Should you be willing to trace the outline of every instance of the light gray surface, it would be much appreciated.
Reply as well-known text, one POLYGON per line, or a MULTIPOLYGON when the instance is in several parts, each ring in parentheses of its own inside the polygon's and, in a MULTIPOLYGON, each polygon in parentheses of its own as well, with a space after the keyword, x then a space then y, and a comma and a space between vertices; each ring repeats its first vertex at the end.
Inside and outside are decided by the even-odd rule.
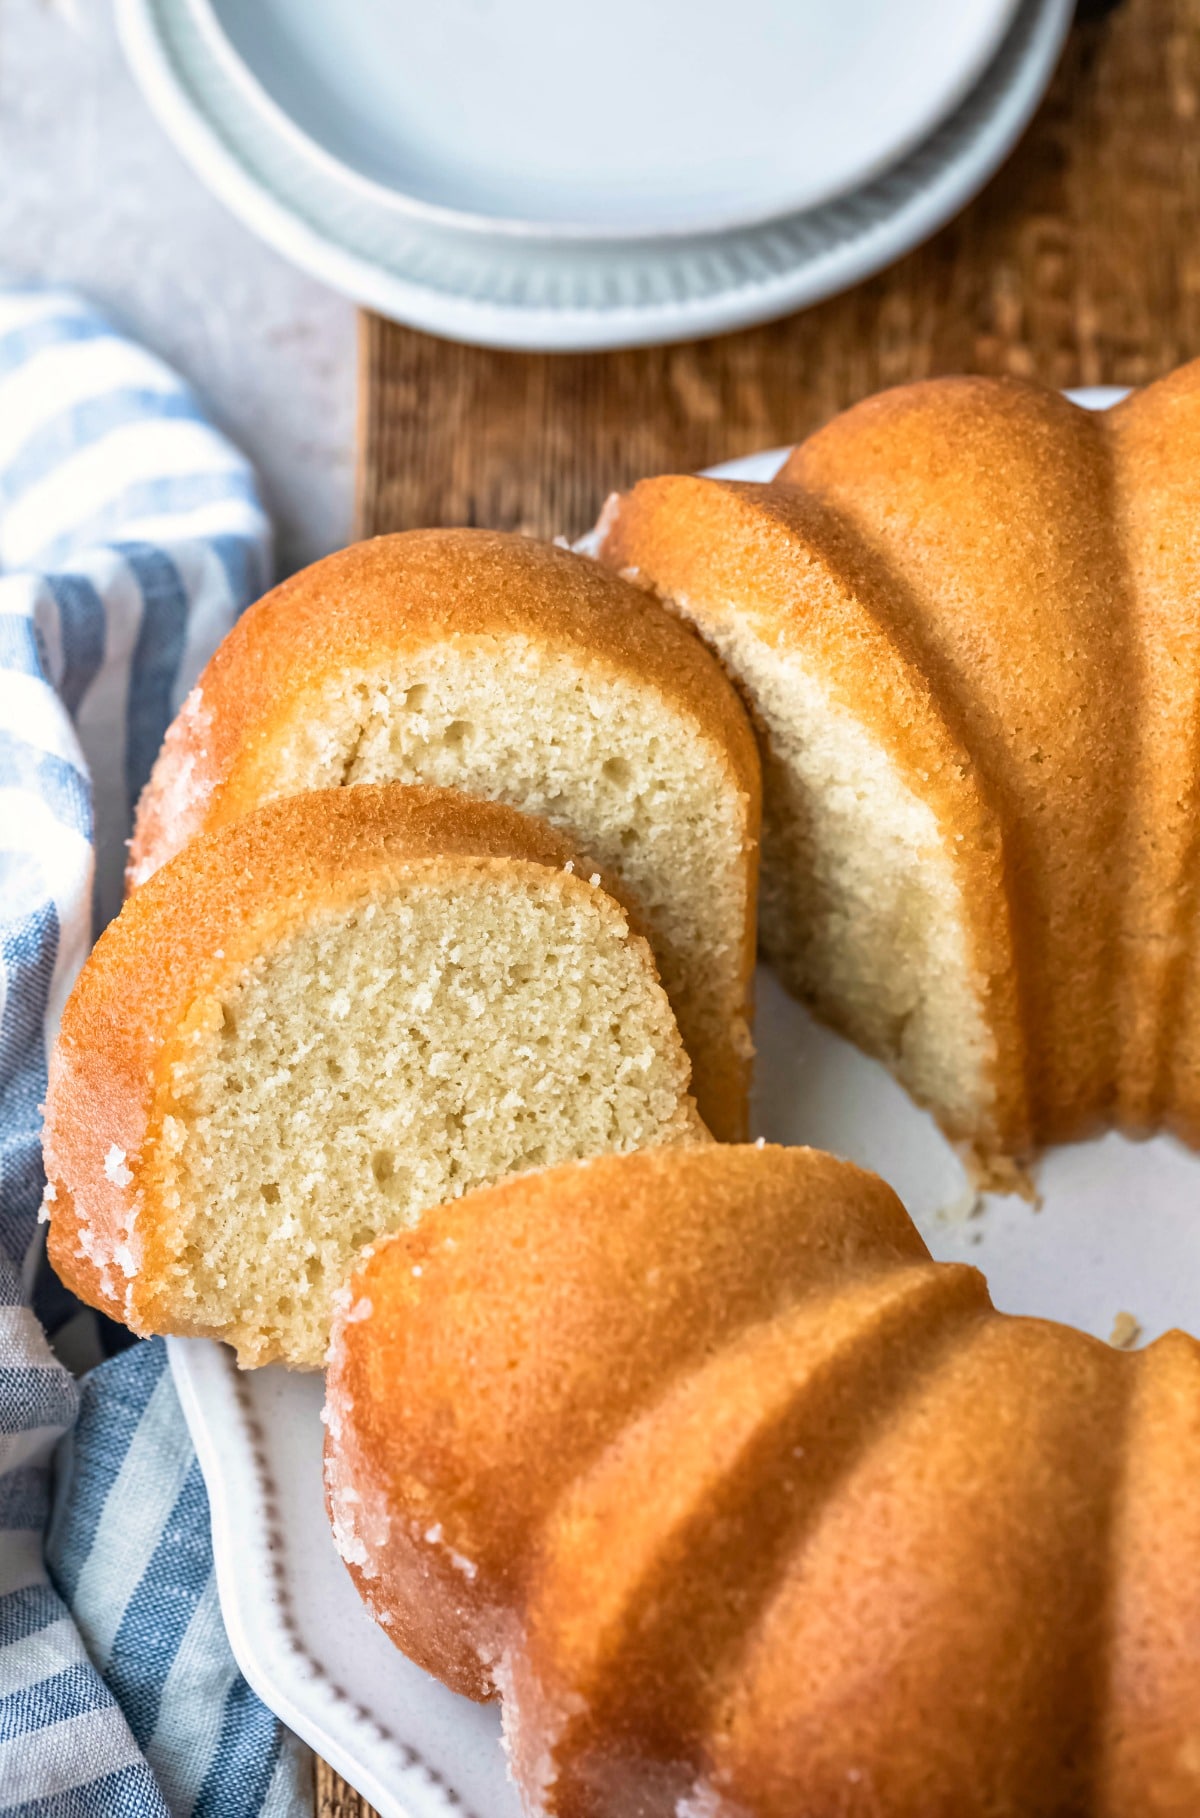
POLYGON ((106 0, 0 0, 0 268, 10 274, 68 283, 85 290, 126 328, 179 368, 196 387, 217 421, 257 463, 278 533, 281 574, 345 542, 350 534, 355 404, 354 310, 349 303, 291 267, 251 235, 204 188, 153 121, 123 62, 106 0))

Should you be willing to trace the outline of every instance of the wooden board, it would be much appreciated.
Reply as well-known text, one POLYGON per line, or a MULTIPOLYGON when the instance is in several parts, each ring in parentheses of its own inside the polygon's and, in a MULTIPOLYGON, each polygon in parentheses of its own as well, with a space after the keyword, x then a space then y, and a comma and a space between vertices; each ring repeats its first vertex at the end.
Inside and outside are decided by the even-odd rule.
POLYGON ((318 1758, 315 1762, 315 1798, 316 1818, 378 1818, 373 1809, 327 1764, 318 1758))
MULTIPOLYGON (((1074 30, 1053 88, 1026 138, 986 193, 929 244, 857 290, 775 325, 705 342, 608 354, 537 356, 503 354, 451 345, 368 316, 363 319, 358 527, 363 535, 427 524, 475 524, 575 536, 591 525, 607 493, 649 472, 690 470, 755 449, 795 441, 854 400, 887 385, 955 370, 1034 376, 1053 386, 1141 383, 1200 353, 1200 0, 1127 0, 1116 9, 1094 4, 1074 30)), ((317 1778, 319 1818, 370 1818, 370 1810, 323 1764, 317 1778)))

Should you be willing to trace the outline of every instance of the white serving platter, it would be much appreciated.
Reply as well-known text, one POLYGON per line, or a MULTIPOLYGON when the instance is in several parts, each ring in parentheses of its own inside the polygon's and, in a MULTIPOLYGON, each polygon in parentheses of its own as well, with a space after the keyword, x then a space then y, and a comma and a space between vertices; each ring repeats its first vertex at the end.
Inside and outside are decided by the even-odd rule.
MULTIPOLYGON (((391 151, 385 154, 384 119, 400 88, 416 109, 426 65, 369 56, 373 33, 399 33, 412 12, 414 45, 427 60, 446 17, 469 3, 480 21, 502 15, 482 0, 444 0, 444 6, 350 7, 342 59, 321 70, 316 52, 332 13, 315 0, 116 0, 126 53, 150 103, 184 155, 231 209, 286 256, 358 301, 416 327, 470 342, 510 348, 598 348, 690 338, 768 319, 830 295, 896 259, 958 212, 1010 152, 1047 87, 1072 17, 1074 0, 921 0, 905 8, 874 0, 790 7, 777 0, 750 0, 764 15, 774 4, 784 36, 819 18, 832 33, 839 18, 946 19, 954 82, 895 77, 891 101, 908 114, 879 130, 858 103, 838 110, 842 129, 853 125, 838 164, 801 159, 773 191, 772 161, 748 132, 756 90, 740 79, 708 124, 700 182, 680 163, 642 171, 624 133, 603 134, 594 118, 574 155, 566 142, 534 174, 531 145, 520 138, 538 110, 513 109, 508 140, 526 165, 523 189, 510 170, 502 194, 478 186, 500 180, 498 160, 485 160, 461 102, 427 121, 422 182, 402 173, 393 106, 391 151), (796 209, 802 178, 832 198, 796 209), (859 140, 866 149, 861 182, 849 178, 859 140), (279 62, 281 33, 294 54, 279 62)), ((720 29, 729 33, 734 61, 745 54, 745 36, 715 0, 611 1, 607 14, 639 13, 642 42, 656 37, 650 22, 685 11, 709 22, 709 82, 720 29)), ((602 89, 580 79, 577 67, 541 87, 542 131, 549 107, 580 115, 581 133, 602 89)), ((558 35, 575 33, 585 13, 544 0, 511 0, 532 17, 544 5, 558 35)), ((615 37, 605 37, 596 58, 619 57, 615 37)), ((690 89, 677 83, 676 105, 696 106, 690 89)), ((465 84, 462 66, 451 64, 442 76, 465 84)), ((475 70, 470 80, 487 92, 489 72, 475 70)))
POLYGON ((342 0, 334 14, 326 0, 200 0, 197 19, 210 24, 216 49, 254 104, 392 205, 450 226, 623 239, 685 233, 711 233, 811 208, 864 183, 929 135, 982 77, 1011 24, 1019 0, 871 0, 742 0, 735 19, 721 0, 581 0, 567 7, 558 0, 390 0, 342 0))
MULTIPOLYGON (((210 1494, 218 1589, 233 1651, 249 1682, 267 1703, 388 1818, 518 1818, 519 1804, 506 1772, 497 1713, 452 1695, 404 1659, 367 1616, 333 1546, 323 1513, 321 1378, 272 1368, 239 1374, 226 1347, 203 1341, 169 1340, 172 1368, 210 1494)), ((1051 1150, 1038 1167, 1039 1208, 1018 1197, 972 1199, 960 1161, 926 1114, 916 1109, 883 1068, 817 1023, 759 968, 754 1131, 770 1140, 825 1148, 879 1172, 898 1192, 936 1257, 980 1266, 1000 1309, 1059 1319, 1107 1340, 1120 1313, 1134 1316, 1145 1342, 1174 1326, 1200 1330, 1200 1158, 1166 1136, 1135 1144, 1115 1134, 1051 1150)), ((714 470, 730 478, 770 479, 783 455, 779 449, 714 470)), ((1124 394, 1110 390, 1076 394, 1078 401, 1102 408, 1124 394)))

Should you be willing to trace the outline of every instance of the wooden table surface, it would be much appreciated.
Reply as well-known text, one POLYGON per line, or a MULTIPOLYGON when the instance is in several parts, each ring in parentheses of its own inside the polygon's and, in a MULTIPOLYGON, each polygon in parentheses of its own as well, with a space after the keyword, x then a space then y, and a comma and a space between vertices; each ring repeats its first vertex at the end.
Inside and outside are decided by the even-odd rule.
MULTIPOLYGON (((576 536, 592 523, 607 492, 655 471, 686 471, 757 449, 795 441, 851 402, 884 386, 955 370, 1033 376, 1053 386, 1141 383, 1200 352, 1200 0, 1126 0, 1113 11, 1094 3, 1074 29, 1053 87, 1024 141, 985 193, 934 240, 886 272, 837 299, 768 327, 692 344, 605 354, 533 356, 489 352, 445 343, 369 316, 363 318, 358 526, 360 535, 427 524, 473 524, 576 536)), ((370 1818, 370 1810, 325 1764, 317 1764, 318 1818, 370 1818)))

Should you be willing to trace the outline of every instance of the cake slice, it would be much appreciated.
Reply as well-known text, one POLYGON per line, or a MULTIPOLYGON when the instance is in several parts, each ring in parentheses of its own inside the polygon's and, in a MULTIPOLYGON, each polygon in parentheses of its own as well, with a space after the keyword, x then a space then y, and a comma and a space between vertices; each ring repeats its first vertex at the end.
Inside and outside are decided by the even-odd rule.
POLYGON ((966 1144, 982 1171, 1003 1178, 1009 1158, 1028 1156, 1033 1140, 1026 1024, 1021 1001, 1002 820, 961 724, 928 674, 920 647, 894 624, 889 580, 832 513, 797 488, 667 476, 642 482, 606 511, 601 557, 673 604, 718 652, 751 705, 762 740, 765 790, 761 932, 764 950, 786 984, 827 1022, 888 1065, 916 1100, 934 1111, 947 1135, 966 1144))
POLYGON ((688 629, 623 581, 579 555, 523 537, 468 530, 427 530, 376 539, 335 554, 290 580, 249 610, 216 653, 172 728, 140 805, 130 859, 130 882, 138 885, 195 833, 227 824, 263 801, 313 788, 396 781, 452 787, 534 813, 560 830, 635 899, 691 1059, 698 1107, 716 1136, 733 1140, 746 1134, 760 781, 758 758, 747 716, 719 664, 688 629))
POLYGON ((359 1248, 484 1181, 597 1152, 707 1140, 688 1090, 689 1064, 649 949, 622 905, 548 827, 513 810, 446 791, 397 785, 308 793, 269 804, 229 828, 197 838, 136 893, 97 945, 68 1001, 50 1071, 45 1140, 51 1259, 66 1284, 137 1331, 225 1337, 245 1364, 323 1362, 332 1300, 359 1248))

